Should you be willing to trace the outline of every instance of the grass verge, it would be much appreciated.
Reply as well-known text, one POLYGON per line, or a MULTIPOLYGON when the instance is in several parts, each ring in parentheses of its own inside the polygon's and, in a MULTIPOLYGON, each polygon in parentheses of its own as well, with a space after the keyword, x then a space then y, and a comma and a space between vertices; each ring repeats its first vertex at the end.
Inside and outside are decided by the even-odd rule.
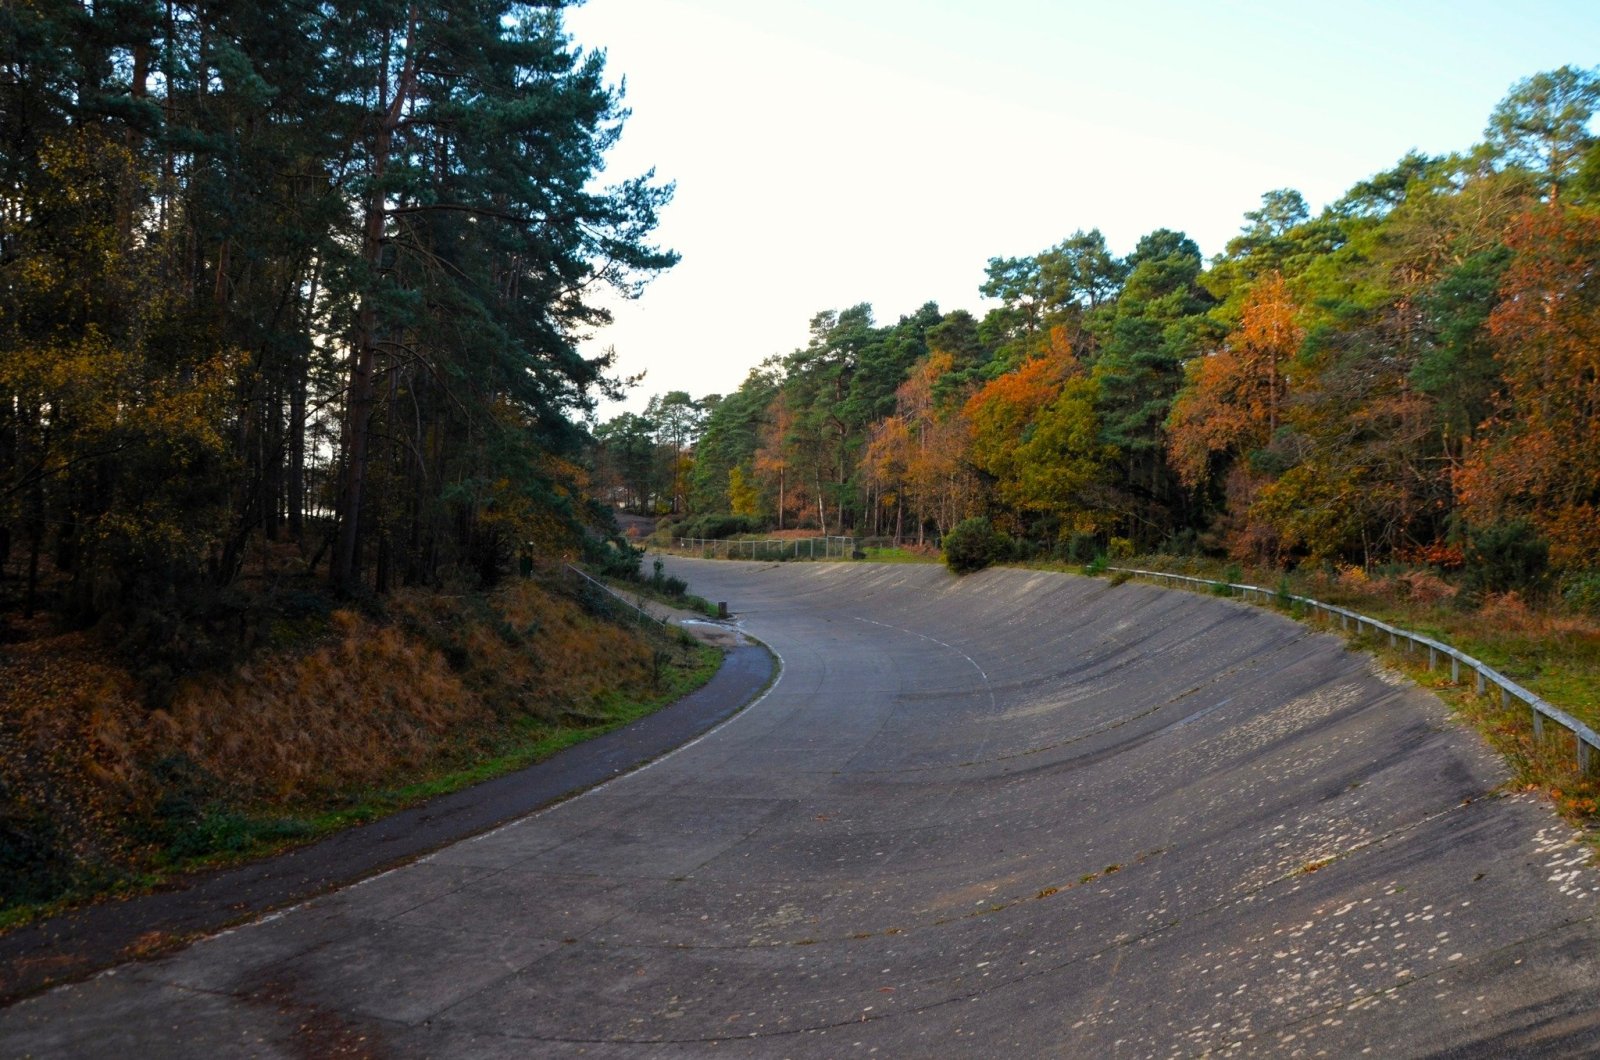
POLYGON ((863 549, 867 562, 898 564, 936 564, 941 562, 939 550, 930 548, 920 550, 914 547, 873 546, 863 549))

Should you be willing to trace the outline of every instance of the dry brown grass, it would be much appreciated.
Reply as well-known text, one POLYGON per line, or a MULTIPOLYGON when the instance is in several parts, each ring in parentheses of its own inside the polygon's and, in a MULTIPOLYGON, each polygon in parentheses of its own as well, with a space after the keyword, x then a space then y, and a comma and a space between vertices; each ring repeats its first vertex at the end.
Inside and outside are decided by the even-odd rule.
POLYGON ((134 676, 87 634, 44 635, 0 649, 0 822, 49 838, 57 857, 137 869, 152 839, 136 823, 160 817, 162 800, 172 798, 176 768, 199 799, 235 807, 312 804, 364 788, 402 784, 464 765, 503 746, 508 736, 600 719, 612 701, 646 702, 656 693, 657 649, 632 630, 597 618, 555 584, 519 581, 490 596, 401 593, 388 600, 386 621, 349 610, 334 611, 319 635, 292 648, 259 651, 245 663, 224 671, 181 678, 166 708, 153 710, 134 676))
POLYGON ((530 582, 517 582, 489 598, 404 592, 389 601, 393 622, 382 624, 351 611, 334 612, 330 638, 310 651, 269 653, 227 674, 196 677, 181 683, 169 717, 150 716, 150 723, 178 736, 176 747, 216 777, 249 778, 251 795, 292 798, 373 782, 430 761, 449 742, 514 713, 552 720, 583 712, 607 693, 644 687, 650 676, 651 650, 628 631, 587 615, 577 603, 530 582))
POLYGON ((809 539, 824 536, 823 531, 815 528, 801 529, 775 530, 766 532, 757 536, 767 539, 780 540, 786 540, 809 539))
POLYGON ((116 826, 129 800, 137 794, 137 770, 129 764, 137 744, 135 716, 129 705, 137 701, 135 684, 125 671, 106 661, 86 633, 47 636, 5 648, 0 654, 0 755, 0 790, 6 815, 22 819, 47 818, 62 837, 62 845, 81 858, 116 857, 126 845, 116 826))
POLYGON ((170 711, 150 713, 147 729, 164 744, 165 753, 182 753, 216 777, 237 778, 246 793, 286 798, 371 780, 423 760, 452 728, 483 719, 487 709, 465 686, 440 653, 393 626, 379 625, 350 611, 336 611, 329 640, 305 653, 271 653, 225 674, 194 677, 180 683, 170 711))

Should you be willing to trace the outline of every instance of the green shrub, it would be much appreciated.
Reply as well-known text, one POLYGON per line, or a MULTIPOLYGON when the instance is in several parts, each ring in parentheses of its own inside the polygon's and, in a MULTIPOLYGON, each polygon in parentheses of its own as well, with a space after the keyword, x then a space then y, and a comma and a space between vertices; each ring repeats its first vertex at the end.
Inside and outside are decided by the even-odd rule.
POLYGON ((987 519, 975 516, 958 524, 945 537, 943 543, 946 566, 955 573, 962 574, 980 570, 1007 557, 1011 551, 1011 544, 1008 538, 994 529, 987 519))
POLYGON ((1124 560, 1132 557, 1135 553, 1134 545, 1129 538, 1113 537, 1108 541, 1107 553, 1112 560, 1124 560))
POLYGON ((636 582, 640 577, 640 566, 645 550, 637 548, 618 538, 606 540, 587 540, 584 545, 584 557, 589 566, 600 576, 636 582))
POLYGON ((1095 535, 1076 531, 1064 539, 1057 542, 1055 549, 1055 558, 1073 563, 1087 563, 1097 554, 1098 545, 1095 535))
POLYGON ((1563 581, 1562 596, 1568 607, 1574 612, 1600 618, 1600 569, 1570 573, 1563 581))
POLYGON ((1175 557, 1191 557, 1199 554, 1203 550, 1199 532, 1191 528, 1176 531, 1163 542, 1158 551, 1163 554, 1175 557))
POLYGON ((1544 587, 1548 566, 1548 543, 1540 537, 1536 529, 1524 519, 1470 530, 1468 537, 1464 575, 1467 590, 1474 595, 1484 592, 1537 591, 1544 587))
POLYGON ((708 513, 686 519, 672 526, 669 531, 674 538, 722 539, 743 534, 761 533, 766 527, 760 518, 727 514, 708 513))

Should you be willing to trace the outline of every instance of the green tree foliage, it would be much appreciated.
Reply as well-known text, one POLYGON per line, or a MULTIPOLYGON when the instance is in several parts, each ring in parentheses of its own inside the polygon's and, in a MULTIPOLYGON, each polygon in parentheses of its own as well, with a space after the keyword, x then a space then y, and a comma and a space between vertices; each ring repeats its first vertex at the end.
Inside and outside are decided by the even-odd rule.
POLYGON ((563 32, 561 6, 500 2, 250 5, 176 0, 172 3, 12 4, 0 13, 0 66, 6 71, 0 133, 0 561, 22 549, 28 607, 52 570, 77 618, 203 609, 223 600, 250 550, 269 540, 291 540, 345 592, 435 580, 453 568, 494 579, 516 541, 537 538, 550 549, 576 548, 588 510, 575 423, 599 394, 616 390, 605 360, 579 355, 578 335, 608 319, 592 294, 607 286, 629 296, 676 257, 647 241, 671 189, 648 174, 603 187, 594 180, 626 114, 597 54, 577 50, 563 32))
POLYGON ((868 305, 817 314, 806 347, 776 358, 709 414, 693 455, 692 511, 759 511, 776 525, 864 531, 918 543, 974 516, 1038 542, 1117 540, 1138 549, 1174 542, 1261 560, 1363 562, 1449 551, 1515 524, 1548 545, 1549 564, 1572 573, 1595 563, 1593 434, 1593 207, 1600 202, 1600 146, 1589 130, 1600 93, 1595 72, 1567 67, 1518 82, 1490 117, 1485 143, 1444 157, 1410 152, 1317 212, 1295 189, 1269 189, 1221 253, 1208 262, 1183 232, 1159 228, 1119 260, 1098 229, 1080 230, 1028 257, 990 257, 978 293, 990 301, 983 315, 927 307, 889 327, 875 325, 868 305))
POLYGON ((1500 281, 1513 256, 1503 243, 1473 254, 1449 270, 1425 294, 1421 303, 1431 337, 1411 373, 1412 383, 1436 402, 1435 411, 1445 450, 1456 455, 1493 410, 1492 400, 1502 378, 1485 326, 1499 299, 1500 281))
POLYGON ((626 411, 595 429, 594 436, 596 441, 595 480, 601 494, 616 503, 637 513, 652 513, 661 490, 660 461, 657 455, 657 426, 651 419, 626 411))
POLYGON ((1109 480, 1118 452, 1103 441, 1097 411, 1098 388, 1094 380, 1082 375, 1066 380, 1059 394, 1037 414, 1015 454, 1017 475, 1002 497, 1020 511, 1044 517, 1044 526, 1054 525, 1057 538, 1104 529, 1102 486, 1109 480))
POLYGON ((769 406, 777 392, 778 380, 775 369, 753 369, 738 389, 721 400, 708 414, 695 447, 693 467, 690 477, 690 509, 696 512, 725 512, 753 516, 770 510, 758 487, 754 464, 769 406), (737 491, 732 475, 738 471, 737 491))
POLYGON ((1184 383, 1185 363, 1215 341, 1218 330, 1206 314, 1215 300, 1199 283, 1203 263, 1198 247, 1184 234, 1162 228, 1142 238, 1127 260, 1130 272, 1118 299, 1097 316, 1094 325, 1100 336, 1100 349, 1093 363, 1102 441, 1119 453, 1122 464, 1114 492, 1125 535, 1144 545, 1154 545, 1171 532, 1182 491, 1166 460, 1166 425, 1172 405, 1184 383))
POLYGON ((1555 202, 1563 189, 1581 169, 1585 155, 1595 143, 1588 126, 1600 102, 1600 72, 1565 66, 1553 71, 1536 74, 1515 84, 1506 98, 1491 113, 1485 133, 1487 148, 1500 163, 1521 168, 1537 176, 1547 190, 1548 201, 1555 202))
POLYGON ((657 452, 660 458, 659 479, 664 485, 665 505, 669 513, 676 514, 686 510, 693 462, 692 453, 709 405, 713 406, 720 401, 720 396, 712 395, 698 403, 686 391, 673 391, 652 398, 647 405, 645 417, 655 424, 657 452))

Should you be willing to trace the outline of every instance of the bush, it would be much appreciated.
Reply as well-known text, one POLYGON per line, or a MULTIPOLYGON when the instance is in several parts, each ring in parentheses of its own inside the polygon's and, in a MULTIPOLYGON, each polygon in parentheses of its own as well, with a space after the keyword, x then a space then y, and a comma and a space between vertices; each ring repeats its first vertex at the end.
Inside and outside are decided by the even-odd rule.
POLYGON ((1119 561, 1131 558, 1135 553, 1134 545, 1129 538, 1113 537, 1109 539, 1107 551, 1110 559, 1119 561))
POLYGON ((1007 557, 1012 549, 1009 539, 994 529, 987 519, 975 516, 956 525, 945 537, 943 543, 946 564, 951 571, 962 574, 980 570, 1007 557))
POLYGON ((1072 563, 1086 563, 1093 559, 1098 550, 1097 540, 1094 534, 1075 532, 1056 544, 1055 557, 1072 563))
POLYGON ((1176 531, 1163 542, 1158 551, 1163 554, 1176 557, 1191 557, 1200 554, 1202 550, 1202 544, 1198 531, 1190 528, 1176 531))
POLYGON ((764 522, 759 518, 726 514, 708 513, 689 518, 673 525, 670 529, 671 536, 678 538, 722 539, 742 534, 761 533, 765 528, 764 522))
POLYGON ((1594 617, 1600 617, 1600 569, 1569 574, 1563 581, 1562 596, 1567 605, 1573 612, 1594 617))
POLYGON ((1517 521, 1473 529, 1468 536, 1464 574, 1467 589, 1474 594, 1537 590, 1543 587, 1548 566, 1549 545, 1527 521, 1517 521))
POLYGON ((636 548, 619 538, 605 540, 587 539, 584 546, 585 559, 589 565, 600 576, 636 582, 640 577, 640 565, 645 552, 642 548, 636 548))

